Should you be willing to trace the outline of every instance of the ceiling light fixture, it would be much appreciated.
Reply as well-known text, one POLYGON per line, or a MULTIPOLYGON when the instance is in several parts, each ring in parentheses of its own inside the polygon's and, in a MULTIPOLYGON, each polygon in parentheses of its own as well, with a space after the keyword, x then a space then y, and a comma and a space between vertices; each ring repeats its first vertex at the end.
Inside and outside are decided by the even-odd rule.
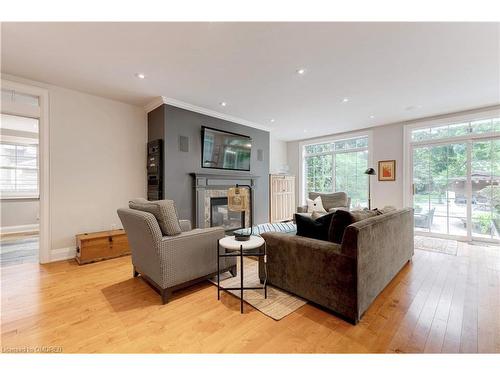
POLYGON ((300 75, 304 75, 306 71, 304 68, 300 68, 296 70, 296 73, 300 75))
POLYGON ((275 122, 275 119, 270 119, 270 122, 273 123, 275 122))
POLYGON ((223 101, 224 102, 222 102, 219 104, 223 107, 227 106, 227 103, 223 101))
POLYGON ((368 116, 371 118, 369 119, 373 119, 376 117, 373 115, 368 116))
POLYGON ((345 97, 347 98, 343 98, 342 101, 343 103, 347 103, 349 100, 349 98, 345 97))
POLYGON ((140 79, 145 79, 146 75, 143 73, 136 73, 135 76, 140 79))

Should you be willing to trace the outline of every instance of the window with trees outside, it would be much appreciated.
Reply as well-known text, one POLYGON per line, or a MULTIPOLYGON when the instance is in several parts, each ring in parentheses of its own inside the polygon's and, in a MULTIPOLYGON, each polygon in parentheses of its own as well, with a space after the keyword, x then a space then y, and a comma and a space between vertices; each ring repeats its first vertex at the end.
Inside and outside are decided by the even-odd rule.
POLYGON ((307 196, 309 192, 337 192, 341 191, 346 192, 351 199, 351 207, 366 207, 368 199, 368 178, 364 173, 368 166, 368 136, 364 136, 349 139, 339 140, 304 146, 303 154, 305 195, 307 196))

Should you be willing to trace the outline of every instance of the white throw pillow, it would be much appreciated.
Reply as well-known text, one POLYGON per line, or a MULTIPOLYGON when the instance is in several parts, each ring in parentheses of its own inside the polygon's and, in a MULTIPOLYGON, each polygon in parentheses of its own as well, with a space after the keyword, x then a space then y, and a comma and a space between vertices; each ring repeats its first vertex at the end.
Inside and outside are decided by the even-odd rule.
POLYGON ((307 205, 308 207, 307 212, 310 213, 317 211, 318 212, 327 212, 323 206, 321 196, 319 196, 314 199, 314 200, 307 198, 306 199, 307 205))

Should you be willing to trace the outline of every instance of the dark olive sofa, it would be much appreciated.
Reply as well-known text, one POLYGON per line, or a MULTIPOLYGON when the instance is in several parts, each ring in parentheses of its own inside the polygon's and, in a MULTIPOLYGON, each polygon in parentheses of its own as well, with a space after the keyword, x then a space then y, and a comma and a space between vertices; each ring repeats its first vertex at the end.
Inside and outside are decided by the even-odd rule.
MULTIPOLYGON (((379 294, 414 255, 413 223, 413 210, 408 208, 394 211, 359 221, 346 227, 341 244, 294 235, 274 232, 261 234, 267 245, 267 280, 269 284, 285 290, 333 311, 352 323, 357 324, 364 313, 379 294)), ((259 277, 264 280, 264 263, 260 258, 259 269, 259 277)))

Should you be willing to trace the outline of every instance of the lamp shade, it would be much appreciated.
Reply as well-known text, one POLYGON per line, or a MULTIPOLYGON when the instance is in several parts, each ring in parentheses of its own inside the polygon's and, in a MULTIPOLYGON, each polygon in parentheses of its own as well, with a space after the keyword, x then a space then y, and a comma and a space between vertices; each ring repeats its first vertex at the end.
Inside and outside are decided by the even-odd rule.
POLYGON ((369 168, 363 173, 365 174, 372 175, 376 175, 376 173, 374 169, 373 168, 369 168))
POLYGON ((228 208, 230 211, 239 212, 245 211, 248 207, 249 196, 248 193, 248 189, 235 186, 237 187, 232 187, 228 189, 227 195, 228 201, 228 208))

